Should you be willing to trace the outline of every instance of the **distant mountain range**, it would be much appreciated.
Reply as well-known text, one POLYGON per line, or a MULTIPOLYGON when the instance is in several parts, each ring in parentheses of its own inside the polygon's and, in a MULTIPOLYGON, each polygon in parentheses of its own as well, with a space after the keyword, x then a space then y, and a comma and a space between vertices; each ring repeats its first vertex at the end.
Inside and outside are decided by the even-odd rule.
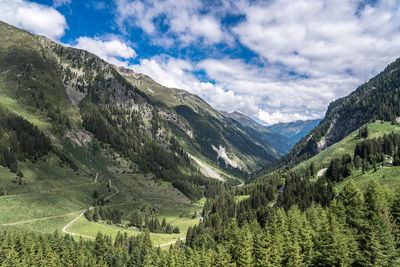
POLYGON ((267 127, 270 129, 275 132, 285 136, 295 143, 297 142, 306 135, 313 129, 318 125, 321 120, 322 119, 318 119, 314 120, 298 120, 293 122, 283 123, 278 123, 267 127))
POLYGON ((288 153, 295 143, 286 136, 282 134, 276 132, 267 127, 260 124, 245 115, 238 112, 226 113, 228 112, 221 112, 226 116, 239 122, 242 126, 246 128, 248 132, 251 132, 253 136, 256 136, 256 139, 259 139, 261 143, 266 143, 270 145, 276 149, 280 154, 280 155, 284 155, 288 153))

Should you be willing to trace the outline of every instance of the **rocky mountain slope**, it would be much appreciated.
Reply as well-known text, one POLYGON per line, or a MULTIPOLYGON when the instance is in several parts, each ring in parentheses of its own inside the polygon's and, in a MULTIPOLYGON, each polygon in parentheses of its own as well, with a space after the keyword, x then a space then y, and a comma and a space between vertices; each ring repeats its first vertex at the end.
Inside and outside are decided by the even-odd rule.
POLYGON ((182 136, 182 144, 187 151, 201 157, 205 160, 212 164, 216 163, 225 170, 230 170, 236 173, 238 169, 246 169, 251 171, 262 165, 262 162, 273 162, 283 154, 275 148, 280 146, 272 143, 276 144, 280 141, 287 142, 283 139, 278 141, 274 141, 274 135, 262 138, 251 129, 242 125, 235 120, 214 109, 207 103, 199 97, 183 90, 165 87, 157 83, 149 77, 145 75, 136 73, 131 70, 120 67, 118 70, 120 74, 143 93, 150 96, 153 101, 161 108, 168 111, 168 115, 164 113, 164 118, 185 131, 186 135, 182 136), (200 156, 193 148, 202 152, 200 156))

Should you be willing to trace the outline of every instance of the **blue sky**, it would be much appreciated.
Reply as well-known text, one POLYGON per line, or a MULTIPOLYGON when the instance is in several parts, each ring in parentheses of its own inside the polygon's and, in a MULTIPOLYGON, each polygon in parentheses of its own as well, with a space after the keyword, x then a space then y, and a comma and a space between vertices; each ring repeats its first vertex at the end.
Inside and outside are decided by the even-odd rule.
POLYGON ((400 6, 397 0, 274 0, 267 1, 231 0, 212 1, 208 0, 116 0, 112 1, 70 0, 0 0, 0 20, 48 37, 62 44, 85 49, 96 54, 112 64, 124 66, 148 75, 163 85, 184 89, 200 96, 217 109, 230 112, 239 111, 266 124, 323 117, 329 102, 349 93, 380 71, 388 64, 400 56, 400 6))

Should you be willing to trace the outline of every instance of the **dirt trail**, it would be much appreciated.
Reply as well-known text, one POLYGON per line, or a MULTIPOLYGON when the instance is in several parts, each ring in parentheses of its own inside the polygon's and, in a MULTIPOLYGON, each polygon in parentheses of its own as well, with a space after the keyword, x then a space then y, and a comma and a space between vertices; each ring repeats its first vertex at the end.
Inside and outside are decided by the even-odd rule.
MULTIPOLYGON (((95 239, 95 238, 90 236, 84 235, 78 233, 72 232, 70 232, 66 229, 69 227, 79 219, 83 216, 86 210, 83 210, 79 215, 79 216, 74 219, 62 228, 62 232, 75 236, 79 236, 91 239, 95 239)), ((119 193, 119 190, 111 184, 111 180, 109 180, 109 187, 115 190, 115 193, 114 193, 103 200, 107 200, 116 195, 119 193)), ((94 208, 92 205, 89 209, 90 210, 94 208)), ((97 178, 97 173, 96 175, 96 180, 97 178)))
POLYGON ((74 212, 73 212, 66 214, 51 216, 39 218, 27 220, 16 222, 11 223, 1 224, 1 226, 8 226, 21 224, 34 222, 43 220, 47 220, 50 219, 63 217, 75 214, 81 211, 76 211, 74 212))
POLYGON ((180 238, 180 239, 169 242, 164 244, 154 246, 157 247, 161 247, 173 244, 179 241, 185 240, 187 238, 180 238))
MULTIPOLYGON (((91 239, 96 239, 93 237, 89 236, 76 233, 67 231, 67 228, 70 226, 76 221, 83 216, 86 211, 85 210, 81 212, 78 217, 77 217, 70 222, 62 228, 62 232, 66 233, 67 234, 71 234, 69 235, 75 236, 75 235, 91 239)), ((88 208, 91 209, 93 209, 93 207, 88 208)))

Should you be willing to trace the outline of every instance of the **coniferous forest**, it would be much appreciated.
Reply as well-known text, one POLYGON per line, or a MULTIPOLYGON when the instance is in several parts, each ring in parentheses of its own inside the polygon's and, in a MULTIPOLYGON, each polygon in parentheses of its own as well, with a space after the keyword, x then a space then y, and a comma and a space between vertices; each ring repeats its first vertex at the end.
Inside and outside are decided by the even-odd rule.
MULTIPOLYGON (((166 251, 153 247, 147 231, 136 238, 118 234, 115 240, 99 233, 93 241, 75 240, 68 236, 62 236, 57 233, 45 235, 31 233, 7 232, 0 233, 1 246, 0 263, 4 266, 103 266, 234 266, 394 266, 399 256, 398 252, 400 243, 400 192, 391 195, 375 182, 369 184, 363 193, 351 182, 347 183, 341 192, 327 204, 323 205, 319 203, 304 200, 304 196, 287 196, 297 199, 301 205, 289 205, 284 201, 279 199, 271 208, 266 205, 265 192, 269 190, 269 186, 274 187, 274 177, 264 178, 271 181, 267 186, 263 185, 245 187, 240 191, 250 194, 249 198, 236 203, 232 192, 223 193, 214 200, 207 201, 203 210, 204 222, 188 229, 186 241, 179 242, 166 251)), ((312 200, 312 193, 308 192, 308 198, 312 200)))

